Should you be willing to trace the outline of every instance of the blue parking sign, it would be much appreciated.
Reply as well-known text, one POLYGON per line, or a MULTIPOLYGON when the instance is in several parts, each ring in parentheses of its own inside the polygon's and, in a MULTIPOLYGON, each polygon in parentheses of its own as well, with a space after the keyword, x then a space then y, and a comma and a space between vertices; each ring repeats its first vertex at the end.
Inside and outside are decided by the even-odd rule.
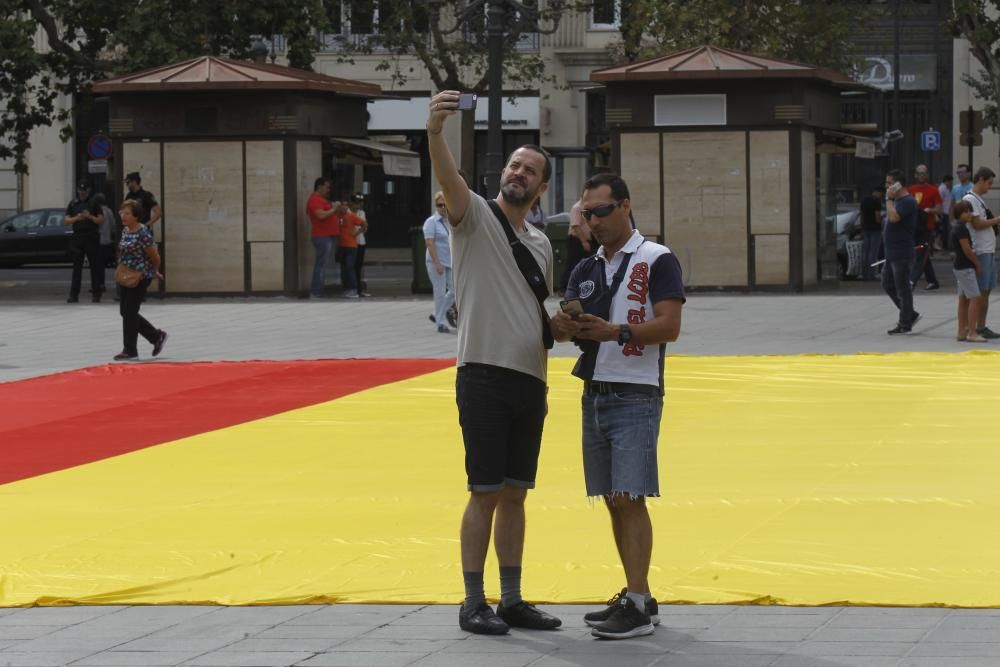
POLYGON ((941 149, 941 133, 938 131, 930 130, 921 133, 921 149, 924 151, 936 151, 941 149))

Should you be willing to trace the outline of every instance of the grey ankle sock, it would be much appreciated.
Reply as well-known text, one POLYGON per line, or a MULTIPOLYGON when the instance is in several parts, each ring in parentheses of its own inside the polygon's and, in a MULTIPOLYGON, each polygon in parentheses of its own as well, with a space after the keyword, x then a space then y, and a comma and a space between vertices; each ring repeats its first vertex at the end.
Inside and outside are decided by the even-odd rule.
POLYGON ((521 592, 521 580, 522 568, 519 566, 500 566, 501 601, 505 608, 515 605, 522 601, 521 592))
POLYGON ((484 576, 483 572, 475 572, 463 571, 463 577, 466 597, 462 606, 468 609, 477 607, 486 602, 484 590, 484 576))
POLYGON ((646 600, 644 594, 627 591, 626 593, 626 597, 634 602, 637 608, 641 611, 645 611, 645 604, 646 600))

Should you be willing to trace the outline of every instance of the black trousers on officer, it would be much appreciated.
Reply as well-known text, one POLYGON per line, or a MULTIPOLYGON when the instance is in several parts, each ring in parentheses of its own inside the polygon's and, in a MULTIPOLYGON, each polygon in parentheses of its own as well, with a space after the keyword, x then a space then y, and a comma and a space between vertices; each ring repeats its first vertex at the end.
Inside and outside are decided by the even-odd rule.
POLYGON ((71 298, 78 298, 81 288, 83 263, 85 258, 89 264, 90 270, 91 290, 97 298, 105 289, 104 279, 105 275, 103 259, 101 255, 101 248, 98 234, 74 234, 70 240, 70 252, 72 260, 72 272, 70 294, 71 298))

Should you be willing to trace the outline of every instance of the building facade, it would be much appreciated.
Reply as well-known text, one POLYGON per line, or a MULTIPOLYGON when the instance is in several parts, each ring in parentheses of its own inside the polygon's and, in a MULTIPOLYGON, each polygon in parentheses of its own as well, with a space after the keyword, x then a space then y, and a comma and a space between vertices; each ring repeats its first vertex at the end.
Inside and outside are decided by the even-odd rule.
MULTIPOLYGON (((857 77, 877 91, 869 95, 843 98, 842 123, 902 130, 905 139, 890 144, 886 154, 869 160, 840 155, 821 168, 831 170, 831 192, 820 193, 827 212, 852 204, 892 166, 911 171, 919 163, 928 163, 936 180, 968 158, 968 150, 958 143, 958 112, 983 106, 961 78, 980 69, 964 40, 951 38, 943 23, 951 8, 949 0, 904 0, 886 3, 887 17, 871 25, 858 26, 857 54, 862 63, 857 77), (896 21, 899 25, 900 82, 899 111, 896 115, 892 88, 896 21), (932 130, 942 133, 939 150, 921 151, 920 134, 932 130)), ((608 46, 619 39, 619 0, 598 0, 588 12, 566 12, 554 33, 526 35, 517 48, 540 55, 556 81, 525 91, 508 91, 516 100, 504 103, 504 147, 536 142, 552 152, 556 163, 555 179, 542 205, 548 214, 569 210, 585 177, 609 165, 610 148, 604 89, 590 81, 590 72, 612 64, 608 46)), ((401 57, 392 69, 381 67, 388 54, 354 55, 351 63, 342 62, 343 44, 378 32, 377 2, 370 14, 345 21, 348 11, 338 11, 329 34, 318 35, 315 72, 374 83, 400 98, 369 102, 368 137, 415 152, 421 156, 420 177, 388 176, 378 160, 341 160, 336 152, 324 157, 323 169, 337 181, 338 194, 362 193, 367 196, 366 209, 374 223, 370 238, 373 246, 403 246, 410 243, 409 231, 429 215, 436 184, 428 161, 424 135, 427 101, 436 89, 422 62, 414 57, 401 57), (407 72, 405 85, 395 83, 391 70, 407 72)), ((72 183, 90 168, 86 135, 97 130, 81 122, 77 140, 63 145, 54 127, 35 132, 29 161, 30 174, 22 179, 11 178, 0 164, 0 199, 15 200, 20 208, 64 205, 73 196, 72 183)), ((483 99, 476 113, 473 146, 462 146, 459 123, 448 124, 449 140, 457 156, 466 151, 480 157, 485 154, 486 105, 483 99)), ((984 144, 974 150, 973 164, 996 167, 1000 142, 994 132, 984 131, 984 144)), ((281 38, 268 43, 271 60, 285 62, 281 38)), ((478 173, 470 175, 474 184, 480 182, 478 173)))

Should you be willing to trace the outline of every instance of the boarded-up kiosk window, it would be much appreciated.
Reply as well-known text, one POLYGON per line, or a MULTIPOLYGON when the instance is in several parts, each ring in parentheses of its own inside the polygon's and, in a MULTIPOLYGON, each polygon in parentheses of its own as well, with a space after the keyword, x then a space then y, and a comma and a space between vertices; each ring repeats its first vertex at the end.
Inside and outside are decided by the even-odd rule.
POLYGON ((726 94, 708 94, 706 95, 654 95, 654 125, 659 126, 723 125, 726 125, 726 94))

